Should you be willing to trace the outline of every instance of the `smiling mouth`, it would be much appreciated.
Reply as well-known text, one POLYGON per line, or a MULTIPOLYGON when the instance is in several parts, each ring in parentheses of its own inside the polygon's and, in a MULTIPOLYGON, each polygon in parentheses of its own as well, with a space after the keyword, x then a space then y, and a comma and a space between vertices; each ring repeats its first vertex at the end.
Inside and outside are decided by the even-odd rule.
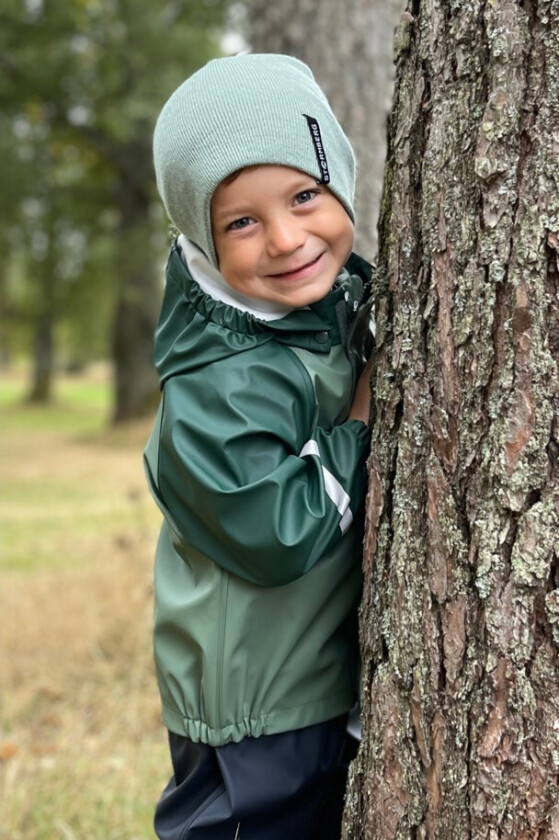
POLYGON ((323 255, 322 253, 316 257, 316 258, 305 264, 297 267, 288 271, 270 274, 269 276, 277 279, 294 277, 303 274, 308 271, 312 269, 314 265, 316 265, 323 255))

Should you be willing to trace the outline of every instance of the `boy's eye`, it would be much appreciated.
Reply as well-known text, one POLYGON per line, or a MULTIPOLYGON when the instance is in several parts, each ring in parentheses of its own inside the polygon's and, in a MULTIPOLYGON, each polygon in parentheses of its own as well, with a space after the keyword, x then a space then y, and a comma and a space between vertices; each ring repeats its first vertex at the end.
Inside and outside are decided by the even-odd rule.
POLYGON ((241 217, 243 218, 237 219, 230 223, 227 227, 228 230, 238 230, 242 229, 246 227, 250 224, 251 220, 249 217, 241 217))
POLYGON ((318 192, 318 190, 310 189, 299 192, 296 196, 294 200, 296 204, 303 204, 309 202, 318 192))

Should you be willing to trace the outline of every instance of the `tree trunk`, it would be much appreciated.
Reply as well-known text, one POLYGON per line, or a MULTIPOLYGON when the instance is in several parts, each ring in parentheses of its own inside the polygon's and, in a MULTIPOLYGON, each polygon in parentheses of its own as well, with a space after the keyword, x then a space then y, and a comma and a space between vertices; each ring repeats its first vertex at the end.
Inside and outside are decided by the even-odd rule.
POLYGON ((119 204, 121 220, 116 272, 120 285, 113 329, 113 353, 115 388, 113 423, 119 423, 140 418, 154 411, 159 400, 158 378, 153 361, 153 340, 161 299, 159 275, 153 263, 154 248, 150 245, 150 233, 154 225, 150 216, 151 196, 142 188, 149 180, 146 173, 151 171, 151 144, 132 143, 121 158, 119 204))
POLYGON ((160 305, 160 287, 156 280, 156 273, 150 257, 149 233, 153 223, 148 219, 145 224, 136 223, 128 229, 122 231, 118 259, 119 264, 120 288, 116 309, 113 336, 113 349, 115 396, 113 422, 119 423, 144 417, 155 410, 159 397, 158 381, 153 361, 153 338, 160 305))
POLYGON ((388 840, 400 838, 555 840, 559 837, 559 266, 559 0, 413 0, 399 32, 399 55, 380 228, 380 260, 376 291, 377 323, 376 391, 364 564, 365 579, 361 621, 364 666, 363 741, 351 774, 345 817, 345 840, 388 840))
POLYGON ((404 5, 404 0, 353 0, 348 4, 333 0, 286 0, 273 4, 266 0, 248 0, 247 36, 254 52, 277 52, 292 55, 302 60, 311 67, 354 147, 358 161, 358 175, 355 206, 357 218, 355 249, 369 260, 376 254, 376 231, 386 147, 386 118, 390 107, 393 79, 393 31, 404 5))
POLYGON ((44 311, 35 325, 33 376, 28 398, 31 403, 45 404, 51 401, 54 364, 54 320, 52 312, 44 311))
POLYGON ((37 277, 37 298, 34 302, 33 335, 34 346, 32 378, 27 400, 32 403, 47 404, 52 400, 55 359, 55 325, 57 318, 57 263, 55 225, 55 217, 53 208, 49 207, 46 215, 44 235, 46 252, 43 259, 33 261, 30 269, 37 277))

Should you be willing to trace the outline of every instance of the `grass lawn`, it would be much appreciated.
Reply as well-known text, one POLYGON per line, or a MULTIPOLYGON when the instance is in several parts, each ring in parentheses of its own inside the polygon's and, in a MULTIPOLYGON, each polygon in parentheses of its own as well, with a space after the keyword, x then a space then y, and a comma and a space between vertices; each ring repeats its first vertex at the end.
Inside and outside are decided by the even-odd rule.
POLYGON ((146 489, 140 454, 151 424, 142 422, 117 430, 109 428, 110 384, 103 370, 80 377, 66 377, 59 382, 53 407, 35 408, 22 402, 26 384, 19 375, 4 376, 0 386, 1 470, 1 627, 2 671, 0 717, 0 840, 144 840, 155 837, 151 826, 153 807, 170 769, 151 657, 152 560, 160 519, 146 489))

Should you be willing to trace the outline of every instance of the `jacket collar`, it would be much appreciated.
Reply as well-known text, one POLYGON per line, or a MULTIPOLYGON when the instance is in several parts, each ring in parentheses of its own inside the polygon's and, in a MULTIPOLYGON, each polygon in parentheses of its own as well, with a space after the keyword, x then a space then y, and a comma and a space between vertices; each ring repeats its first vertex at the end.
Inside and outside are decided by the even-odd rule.
POLYGON ((174 240, 167 267, 167 282, 177 287, 189 302, 203 317, 229 329, 249 334, 265 334, 269 331, 283 333, 325 331, 325 320, 331 326, 340 319, 334 313, 337 306, 343 301, 349 318, 369 296, 372 267, 363 259, 355 254, 351 255, 346 266, 338 276, 334 288, 323 299, 305 308, 288 311, 285 315, 271 319, 259 317, 249 310, 248 306, 241 308, 225 302, 205 292, 201 286, 192 276, 181 256, 178 240, 174 240))
POLYGON ((343 343, 347 346, 358 307, 368 294, 368 285, 362 276, 344 271, 338 279, 336 287, 322 300, 304 309, 297 309, 276 320, 266 321, 209 296, 192 277, 182 259, 175 243, 172 247, 167 267, 167 281, 158 325, 155 336, 155 361, 161 383, 178 374, 246 351, 273 340, 293 347, 297 347, 319 353, 328 353, 333 345, 343 343))

